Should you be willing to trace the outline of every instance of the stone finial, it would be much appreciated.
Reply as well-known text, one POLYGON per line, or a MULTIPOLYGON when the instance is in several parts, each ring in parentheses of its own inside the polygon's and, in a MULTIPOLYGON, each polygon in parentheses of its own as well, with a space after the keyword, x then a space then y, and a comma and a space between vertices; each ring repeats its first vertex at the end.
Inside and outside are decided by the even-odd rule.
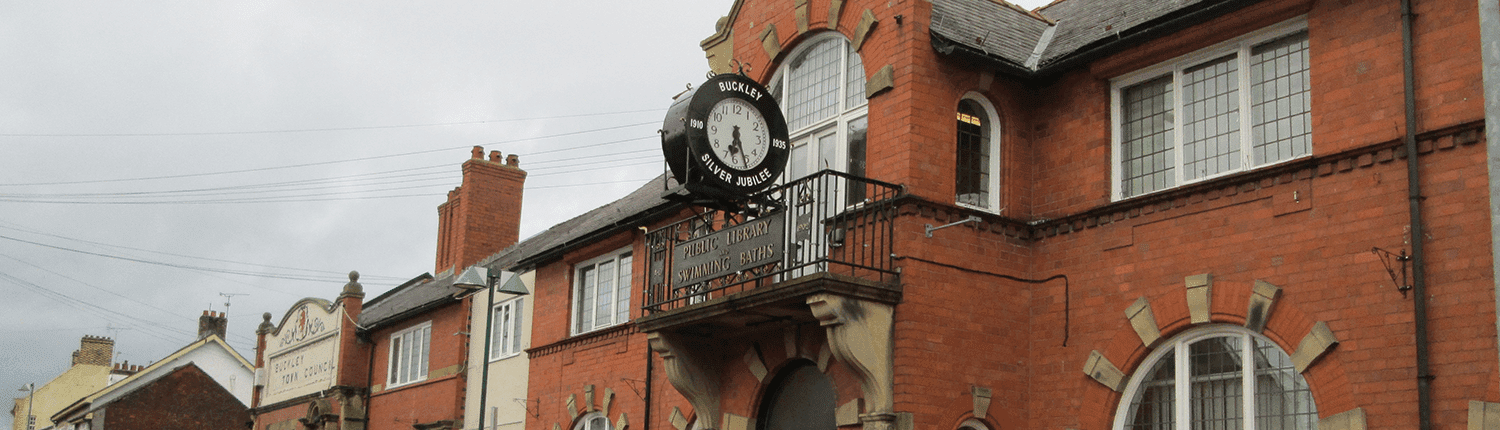
POLYGON ((471 153, 471 159, 483 159, 484 151, 484 147, 477 145, 472 148, 471 153))
POLYGON ((272 314, 268 312, 264 312, 262 316, 263 320, 256 330, 256 334, 267 334, 274 329, 274 325, 271 322, 272 314))
POLYGON ((352 271, 348 274, 350 281, 344 286, 342 294, 355 295, 363 295, 363 288, 361 284, 357 282, 360 275, 357 271, 352 271))

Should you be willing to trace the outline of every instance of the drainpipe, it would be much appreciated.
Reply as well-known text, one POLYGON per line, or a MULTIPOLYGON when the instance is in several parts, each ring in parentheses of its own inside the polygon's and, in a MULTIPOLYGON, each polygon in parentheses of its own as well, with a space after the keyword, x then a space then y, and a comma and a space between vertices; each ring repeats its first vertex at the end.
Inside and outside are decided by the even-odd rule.
POLYGON ((654 361, 653 352, 648 345, 645 352, 646 354, 646 360, 644 390, 645 392, 643 399, 645 406, 643 414, 643 426, 642 430, 650 430, 651 426, 652 398, 652 386, 654 361))
POLYGON ((1413 272, 1413 294, 1416 358, 1420 430, 1431 430, 1431 390, 1430 383, 1433 377, 1428 368, 1428 345, 1425 273, 1424 232, 1422 221, 1421 201, 1423 197, 1421 192, 1417 146, 1415 135, 1417 126, 1414 89, 1413 52, 1411 0, 1401 0, 1405 113, 1406 123, 1404 141, 1407 158, 1409 216, 1413 272))
MULTIPOLYGON (((1500 275, 1500 231, 1500 200, 1493 196, 1500 196, 1500 4, 1492 0, 1478 0, 1478 17, 1480 32, 1483 79, 1483 97, 1485 109, 1485 129, 1487 145, 1487 164, 1489 183, 1492 255, 1492 275, 1500 275)), ((1496 301, 1497 334, 1500 334, 1500 277, 1493 277, 1496 283, 1494 289, 1496 301)), ((1500 344, 1499 337, 1496 344, 1500 344)))

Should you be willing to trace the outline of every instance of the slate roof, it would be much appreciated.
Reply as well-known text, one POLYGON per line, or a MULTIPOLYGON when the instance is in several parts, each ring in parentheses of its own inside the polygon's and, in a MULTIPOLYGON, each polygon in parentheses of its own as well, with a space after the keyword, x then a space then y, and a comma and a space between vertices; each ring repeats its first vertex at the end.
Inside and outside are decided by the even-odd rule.
POLYGON ((626 196, 615 201, 553 226, 548 229, 488 258, 483 262, 492 270, 504 270, 520 272, 524 266, 540 262, 552 256, 588 244, 590 239, 622 230, 636 228, 636 222, 650 220, 666 211, 675 211, 685 206, 662 198, 668 185, 677 183, 666 172, 626 196))
POLYGON ((988 0, 932 0, 933 10, 930 31, 934 36, 934 44, 953 44, 977 52, 1029 74, 1047 73, 1064 64, 1064 60, 1084 54, 1091 49, 1114 41, 1194 11, 1219 6, 1227 6, 1223 11, 1247 4, 1254 0, 1060 0, 1029 13, 1015 6, 988 0))
MULTIPOLYGON (((512 275, 510 268, 534 262, 541 258, 588 244, 588 239, 597 234, 609 234, 619 230, 635 228, 633 221, 651 218, 662 210, 676 210, 677 204, 662 198, 669 175, 664 173, 623 198, 561 223, 491 256, 479 263, 493 270, 506 270, 501 279, 502 284, 512 275)), ((398 322, 417 314, 458 300, 473 290, 453 286, 457 274, 450 271, 436 276, 424 273, 364 303, 358 322, 365 330, 372 330, 398 322)))
POLYGON ((933 0, 931 31, 952 41, 978 50, 1018 66, 1025 65, 1051 24, 1014 6, 999 4, 989 0, 933 0))
POLYGON ((358 323, 364 330, 373 330, 385 325, 400 321, 421 311, 459 300, 459 297, 472 290, 452 286, 455 275, 447 273, 440 277, 435 277, 429 273, 424 273, 363 304, 358 323))

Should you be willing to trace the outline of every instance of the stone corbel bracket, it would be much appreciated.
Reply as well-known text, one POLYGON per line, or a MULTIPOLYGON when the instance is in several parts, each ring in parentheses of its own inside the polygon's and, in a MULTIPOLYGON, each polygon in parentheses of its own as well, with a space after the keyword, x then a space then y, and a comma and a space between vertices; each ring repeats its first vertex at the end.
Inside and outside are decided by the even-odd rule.
POLYGON ((705 356, 707 348, 694 348, 678 335, 660 332, 651 332, 647 338, 650 348, 662 358, 667 377, 676 390, 686 398, 693 407, 698 422, 706 425, 699 430, 717 430, 709 427, 720 422, 721 415, 720 398, 720 383, 718 377, 721 373, 717 361, 705 356))
POLYGON ((893 326, 893 305, 823 293, 809 296, 807 302, 813 314, 826 330, 828 342, 833 356, 846 365, 859 377, 866 409, 860 417, 864 430, 889 430, 894 427, 896 416, 893 410, 892 330, 893 326))

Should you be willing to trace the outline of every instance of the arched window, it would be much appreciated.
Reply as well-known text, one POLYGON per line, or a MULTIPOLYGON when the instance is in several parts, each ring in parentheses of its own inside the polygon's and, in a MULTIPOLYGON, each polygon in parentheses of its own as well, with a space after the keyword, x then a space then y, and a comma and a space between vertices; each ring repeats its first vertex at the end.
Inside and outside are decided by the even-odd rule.
POLYGON ((572 430, 612 430, 612 426, 604 415, 598 412, 592 412, 585 415, 579 419, 572 430))
POLYGON ((990 430, 990 428, 982 422, 976 419, 971 418, 966 420, 959 426, 959 430, 990 430))
POLYGON ((1283 430, 1315 428, 1318 416, 1308 385, 1302 375, 1296 371, 1288 355, 1278 345, 1261 335, 1236 326, 1212 326, 1187 332, 1160 346, 1144 361, 1127 386, 1116 413, 1115 430, 1253 429, 1258 430, 1283 430))
POLYGON ((994 212, 999 212, 999 169, 1000 165, 998 116, 988 100, 976 93, 969 93, 958 103, 956 129, 955 180, 956 202, 961 205, 994 212))
POLYGON ((833 430, 837 428, 835 414, 837 396, 831 379, 810 363, 803 362, 792 365, 783 371, 773 380, 761 403, 760 415, 757 424, 759 430, 833 430))
POLYGON ((824 169, 836 170, 860 176, 864 175, 867 116, 864 69, 859 54, 851 50, 848 40, 837 32, 827 32, 808 39, 789 55, 767 86, 784 110, 792 143, 792 149, 784 179, 793 180, 824 169))

